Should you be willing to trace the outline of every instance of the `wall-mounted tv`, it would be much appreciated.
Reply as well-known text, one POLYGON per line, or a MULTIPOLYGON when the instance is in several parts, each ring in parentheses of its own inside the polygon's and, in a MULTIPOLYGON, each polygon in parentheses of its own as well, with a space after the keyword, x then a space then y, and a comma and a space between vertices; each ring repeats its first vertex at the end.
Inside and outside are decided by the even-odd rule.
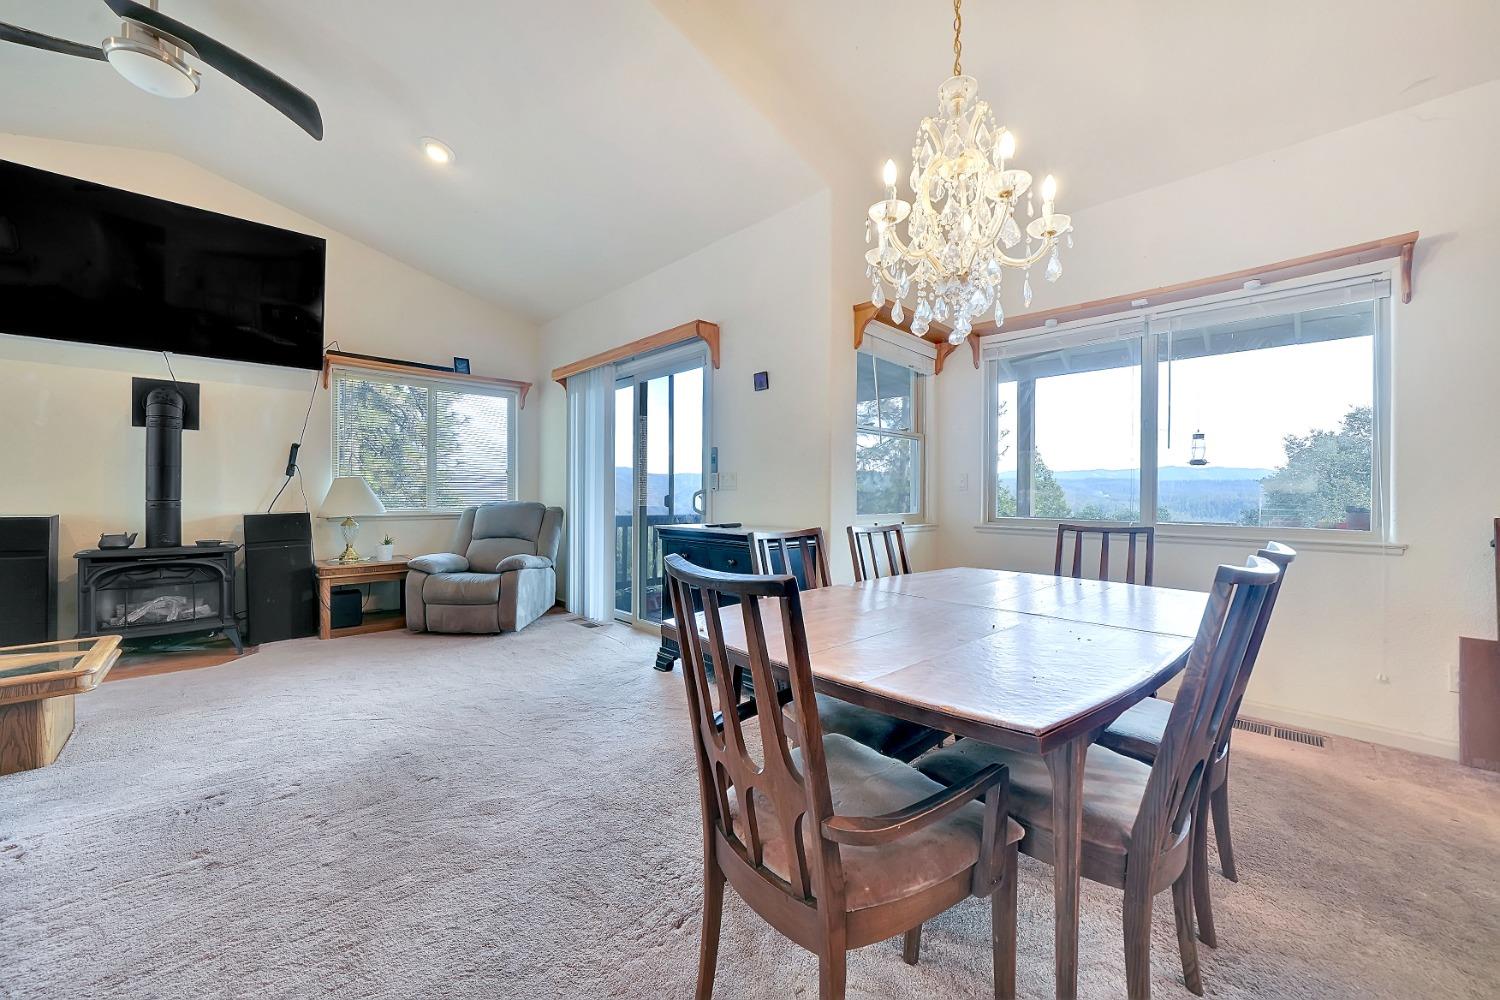
POLYGON ((312 369, 322 366, 325 240, 169 202, 0 160, 0 333, 312 369))

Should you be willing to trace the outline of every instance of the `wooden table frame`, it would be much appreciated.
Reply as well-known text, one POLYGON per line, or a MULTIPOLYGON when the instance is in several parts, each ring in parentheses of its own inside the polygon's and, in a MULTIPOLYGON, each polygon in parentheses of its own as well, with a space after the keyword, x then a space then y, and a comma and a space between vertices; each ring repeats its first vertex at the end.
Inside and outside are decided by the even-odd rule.
MULTIPOLYGON (((1089 746, 1115 718, 1175 677, 1184 667, 1207 594, 1092 581, 1059 581, 1056 577, 959 568, 803 593, 804 617, 812 631, 832 601, 849 602, 848 593, 871 589, 900 591, 923 580, 965 574, 981 582, 988 573, 996 580, 1025 578, 1020 586, 1033 579, 1038 589, 1063 585, 1098 588, 1112 598, 1161 600, 1179 605, 1169 631, 1144 628, 1141 620, 1106 623, 1090 617, 1068 618, 1066 608, 1053 615, 994 608, 995 616, 1017 615, 1029 620, 1050 619, 1071 632, 1098 629, 1144 632, 1161 638, 1155 659, 1142 658, 1134 680, 1085 707, 1034 731, 1008 727, 997 719, 983 720, 964 713, 962 704, 945 708, 919 704, 882 692, 867 678, 859 683, 838 679, 819 667, 819 650, 811 653, 815 687, 819 692, 903 719, 1012 750, 1040 755, 1046 763, 1053 785, 1053 832, 1059 842, 1054 852, 1056 996, 1071 1000, 1077 995, 1082 829, 1083 772, 1089 746)), ((738 634, 725 636, 732 666, 744 668, 749 664, 738 634)), ((920 644, 934 637, 912 634, 907 656, 922 656, 920 644)), ((932 659, 963 656, 961 645, 931 653, 932 659)), ((768 635, 773 664, 783 666, 778 635, 773 643, 768 635)), ((676 638, 675 622, 663 623, 663 636, 676 638)), ((872 635, 835 648, 850 651, 872 635)), ((916 599, 952 604, 961 602, 928 596, 916 599)), ((726 634, 737 619, 726 615, 726 634)), ((1060 644, 1052 652, 1067 657, 1060 644)), ((824 660, 836 649, 823 648, 824 660)), ((892 675, 908 668, 904 666, 892 669, 892 675)), ((861 614, 880 615, 874 608, 861 614)))
POLYGON ((408 572, 408 556, 401 555, 389 560, 368 560, 356 563, 341 563, 336 560, 319 560, 316 565, 319 606, 319 639, 327 639, 406 628, 404 581, 408 572), (351 627, 336 629, 331 628, 331 592, 334 587, 362 585, 395 580, 400 586, 400 608, 396 614, 383 613, 381 617, 351 627))
POLYGON ((120 636, 113 635, 0 648, 0 669, 11 670, 53 661, 82 645, 91 645, 71 667, 62 670, 0 677, 0 775, 43 767, 53 763, 74 731, 74 696, 91 691, 101 683, 120 656, 120 636))

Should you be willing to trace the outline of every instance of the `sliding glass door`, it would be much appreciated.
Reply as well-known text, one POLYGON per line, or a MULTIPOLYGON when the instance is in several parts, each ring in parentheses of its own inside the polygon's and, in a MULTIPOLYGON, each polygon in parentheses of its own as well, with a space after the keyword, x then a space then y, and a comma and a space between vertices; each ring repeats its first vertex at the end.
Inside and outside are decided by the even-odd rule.
POLYGON ((622 366, 616 382, 615 410, 615 605, 617 617, 630 622, 657 624, 662 620, 664 599, 662 555, 655 528, 662 524, 704 523, 708 516, 707 448, 708 390, 705 361, 700 350, 639 366, 622 366))

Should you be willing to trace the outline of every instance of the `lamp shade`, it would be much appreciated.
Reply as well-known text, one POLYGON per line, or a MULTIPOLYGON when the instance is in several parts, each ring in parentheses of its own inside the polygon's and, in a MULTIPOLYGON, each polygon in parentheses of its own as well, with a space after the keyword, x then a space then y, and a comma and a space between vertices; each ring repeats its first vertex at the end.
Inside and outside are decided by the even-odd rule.
POLYGON ((362 477, 354 476, 336 477, 332 482, 320 510, 320 516, 327 518, 357 517, 383 514, 387 511, 380 499, 376 496, 362 477))

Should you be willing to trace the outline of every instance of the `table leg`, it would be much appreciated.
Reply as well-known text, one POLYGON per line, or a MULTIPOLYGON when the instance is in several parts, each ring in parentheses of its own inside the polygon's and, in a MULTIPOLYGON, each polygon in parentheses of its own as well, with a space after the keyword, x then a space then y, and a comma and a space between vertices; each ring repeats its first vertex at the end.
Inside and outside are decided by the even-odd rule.
POLYGON ((319 638, 324 640, 331 639, 331 592, 332 586, 331 581, 324 579, 319 579, 318 584, 319 614, 319 638))
POLYGON ((1056 996, 1061 1000, 1075 1000, 1077 995, 1080 882, 1081 869, 1083 772, 1089 740, 1078 738, 1043 756, 1051 776, 1053 795, 1053 854, 1055 906, 1055 960, 1056 996))
POLYGON ((68 695, 47 699, 0 706, 0 776, 47 766, 54 762, 68 740, 74 728, 74 695, 68 695))

